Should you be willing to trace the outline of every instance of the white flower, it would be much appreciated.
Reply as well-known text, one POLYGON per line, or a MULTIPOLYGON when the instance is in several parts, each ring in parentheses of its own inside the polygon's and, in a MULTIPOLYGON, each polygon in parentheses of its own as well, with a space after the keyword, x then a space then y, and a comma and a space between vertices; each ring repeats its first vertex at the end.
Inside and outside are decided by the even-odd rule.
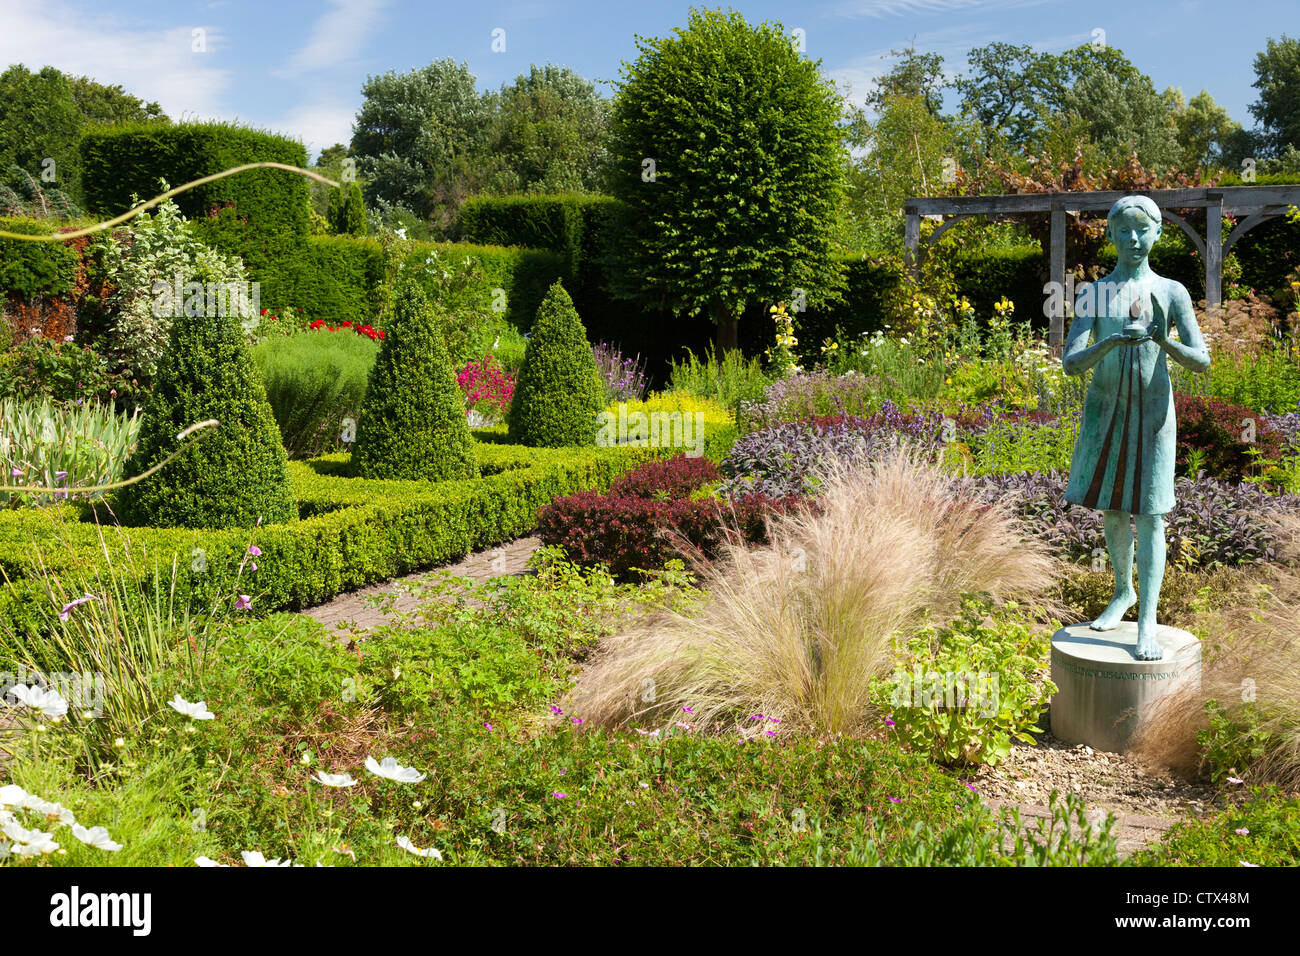
POLYGON ((374 775, 405 783, 418 783, 423 781, 426 775, 411 768, 401 767, 393 757, 387 757, 381 762, 377 762, 372 756, 366 758, 365 765, 366 769, 374 775))
POLYGON ((30 793, 21 805, 25 808, 47 817, 57 818, 62 825, 73 825, 76 821, 73 813, 59 804, 54 802, 46 801, 30 793))
POLYGON ((348 773, 338 774, 329 774, 319 770, 313 779, 325 786, 332 787, 350 787, 355 785, 356 781, 348 773))
POLYGON ((204 701, 200 701, 196 703, 190 703, 177 694, 168 704, 177 712, 189 717, 193 720, 213 720, 215 715, 209 712, 204 701))
POLYGON ((12 852, 21 856, 34 856, 40 854, 49 854, 59 850, 59 844, 51 839, 51 834, 40 833, 36 834, 37 839, 25 844, 16 844, 12 846, 12 852))
POLYGON ((405 836, 400 836, 396 838, 397 846, 415 855, 426 858, 432 858, 442 861, 442 856, 440 851, 435 848, 419 849, 405 836))
POLYGON ((200 867, 227 867, 228 865, 217 862, 205 856, 200 856, 195 858, 195 864, 200 867))
POLYGON ((30 796, 24 789, 16 785, 12 784, 0 787, 0 806, 23 806, 25 802, 30 796))
POLYGON ((45 717, 56 718, 63 717, 67 711, 67 703, 56 691, 35 686, 16 685, 10 690, 20 703, 33 710, 39 710, 45 717))
POLYGON ((275 859, 267 860, 260 851, 241 851, 241 855, 247 867, 276 867, 283 868, 297 866, 290 860, 285 860, 275 859))
POLYGON ((83 843, 101 850, 112 852, 121 851, 122 845, 113 841, 104 827, 98 826, 88 829, 75 823, 72 827, 72 834, 83 843))

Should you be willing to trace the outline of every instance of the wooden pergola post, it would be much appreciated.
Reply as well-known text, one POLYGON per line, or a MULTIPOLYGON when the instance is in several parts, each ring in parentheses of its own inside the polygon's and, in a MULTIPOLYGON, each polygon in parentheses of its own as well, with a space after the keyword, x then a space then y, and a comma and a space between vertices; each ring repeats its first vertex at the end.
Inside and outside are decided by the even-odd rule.
POLYGON ((1206 301, 1208 307, 1215 308, 1222 303, 1222 270, 1223 258, 1222 225, 1223 197, 1221 193, 1207 192, 1206 219, 1206 245, 1204 258, 1206 301))
POLYGON ((1060 199, 1054 199, 1051 206, 1049 258, 1049 280, 1052 284, 1050 301, 1054 303, 1050 319, 1049 344, 1054 354, 1059 355, 1063 350, 1065 334, 1065 273, 1066 251, 1066 214, 1060 199))
POLYGON ((905 208, 905 246, 907 263, 914 277, 920 279, 920 252, 919 248, 920 234, 920 215, 913 204, 908 204, 905 208))

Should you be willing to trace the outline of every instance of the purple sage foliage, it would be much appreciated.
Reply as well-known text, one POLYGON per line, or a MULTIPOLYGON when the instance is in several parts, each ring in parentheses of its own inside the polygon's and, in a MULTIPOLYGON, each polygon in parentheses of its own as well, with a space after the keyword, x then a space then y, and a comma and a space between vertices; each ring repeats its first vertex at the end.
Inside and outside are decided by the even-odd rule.
POLYGON ((639 354, 633 357, 626 357, 617 346, 602 342, 592 347, 598 370, 605 387, 605 402, 636 401, 644 397, 648 384, 648 378, 645 362, 639 354))
POLYGON ((761 401, 741 403, 737 421, 743 430, 752 430, 801 420, 831 416, 868 416, 872 410, 878 396, 866 377, 852 372, 837 376, 822 367, 810 372, 796 371, 770 384, 767 388, 761 401))
POLYGON ((1300 454, 1300 411, 1293 411, 1288 413, 1280 414, 1261 413, 1261 417, 1265 423, 1282 436, 1282 442, 1284 451, 1289 454, 1300 454))
MULTIPOLYGON (((1267 519, 1275 515, 1300 513, 1300 496, 1271 494, 1253 483, 1232 484, 1208 478, 1194 479, 1176 478, 1176 506, 1166 517, 1167 560, 1204 568, 1271 561, 1276 558, 1276 541, 1267 519)), ((955 491, 987 501, 1002 495, 1011 496, 1028 532, 1044 540, 1059 556, 1073 560, 1087 560, 1106 551, 1101 512, 1067 504, 1063 499, 1069 476, 1063 472, 1030 473, 958 478, 955 491)))
POLYGON ((886 402, 876 414, 866 417, 840 415, 781 424, 755 431, 738 439, 720 468, 726 478, 721 489, 732 498, 757 492, 773 497, 815 494, 819 485, 819 472, 830 462, 854 463, 864 461, 903 438, 925 447, 937 448, 943 430, 943 416, 937 413, 913 415, 903 413, 891 402, 886 402))

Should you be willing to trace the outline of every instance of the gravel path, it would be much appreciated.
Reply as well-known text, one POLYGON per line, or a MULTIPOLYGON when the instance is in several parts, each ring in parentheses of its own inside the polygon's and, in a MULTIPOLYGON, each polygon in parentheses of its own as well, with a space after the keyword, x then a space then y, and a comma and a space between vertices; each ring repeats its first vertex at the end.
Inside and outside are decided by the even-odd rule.
MULTIPOLYGON (((328 602, 300 612, 319 621, 336 633, 357 633, 391 622, 386 610, 368 603, 367 598, 387 594, 398 594, 392 610, 406 611, 418 606, 420 601, 410 593, 401 593, 401 585, 407 582, 415 583, 431 574, 433 570, 426 570, 411 575, 343 594, 328 602)), ((525 537, 495 548, 469 554, 459 561, 436 570, 445 570, 456 576, 482 581, 492 577, 522 574, 530 557, 542 544, 536 537, 525 537)))
POLYGON ((1035 746, 1016 744, 1005 763, 996 767, 981 767, 971 779, 972 784, 991 807, 1019 806, 1022 818, 1049 817, 1048 797, 1053 788, 1064 794, 1074 792, 1084 799, 1089 809, 1114 813, 1121 852, 1125 855, 1158 839, 1161 833, 1189 813, 1200 816, 1216 808, 1218 789, 1209 783, 1189 782, 1166 774, 1152 773, 1124 755, 1096 751, 1088 746, 1065 744, 1048 733, 1043 733, 1035 746))

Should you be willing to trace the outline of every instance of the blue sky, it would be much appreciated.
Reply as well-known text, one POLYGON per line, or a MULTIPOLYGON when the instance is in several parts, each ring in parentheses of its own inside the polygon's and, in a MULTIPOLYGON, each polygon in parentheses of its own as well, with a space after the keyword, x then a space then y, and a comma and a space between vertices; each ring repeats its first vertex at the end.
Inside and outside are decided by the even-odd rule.
MULTIPOLYGON (((366 75, 414 68, 444 57, 467 61, 482 88, 499 87, 536 62, 566 65, 592 80, 614 81, 622 61, 636 58, 634 35, 660 36, 683 24, 691 4, 650 0, 546 0, 430 2, 411 0, 133 0, 0 0, 0 67, 19 61, 34 69, 47 65, 122 86, 148 100, 158 100, 172 117, 236 119, 297 137, 312 151, 347 139, 366 75), (504 30, 505 52, 493 52, 493 30, 504 30)), ((1188 98, 1204 87, 1242 124, 1254 125, 1246 106, 1254 100, 1252 61, 1268 37, 1300 34, 1300 9, 1294 0, 1256 0, 1232 5, 1210 0, 1100 0, 1086 5, 1068 0, 830 0, 805 3, 739 2, 729 4, 752 21, 773 20, 804 30, 808 54, 857 101, 889 64, 888 52, 914 40, 917 49, 942 53, 949 73, 962 71, 966 50, 998 40, 1055 52, 1093 40, 1095 29, 1152 77, 1158 89, 1181 87, 1188 98)))

